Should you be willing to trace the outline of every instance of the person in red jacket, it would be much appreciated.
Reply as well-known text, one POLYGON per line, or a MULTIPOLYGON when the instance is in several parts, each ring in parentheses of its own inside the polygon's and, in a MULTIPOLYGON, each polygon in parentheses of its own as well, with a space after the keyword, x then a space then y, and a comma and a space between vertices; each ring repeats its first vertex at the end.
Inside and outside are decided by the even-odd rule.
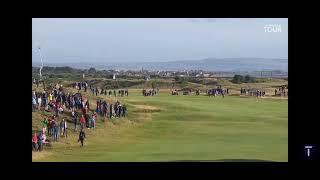
POLYGON ((32 146, 33 150, 37 151, 38 150, 37 139, 37 134, 36 131, 32 137, 32 146))
POLYGON ((81 119, 80 117, 81 130, 84 128, 85 120, 84 115, 82 115, 81 119))

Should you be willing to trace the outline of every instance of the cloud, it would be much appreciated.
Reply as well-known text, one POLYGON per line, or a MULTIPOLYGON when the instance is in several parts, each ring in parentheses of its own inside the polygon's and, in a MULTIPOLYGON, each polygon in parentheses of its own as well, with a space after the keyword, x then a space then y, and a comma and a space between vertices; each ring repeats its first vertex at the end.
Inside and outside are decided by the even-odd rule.
POLYGON ((239 20, 255 20, 257 18, 239 18, 239 20))
POLYGON ((198 20, 200 19, 195 18, 188 18, 187 20, 193 23, 201 22, 198 20))
POLYGON ((188 18, 187 20, 193 23, 200 23, 207 22, 212 23, 210 22, 215 22, 218 20, 215 18, 188 18))
POLYGON ((202 18, 207 22, 216 22, 217 20, 217 18, 202 18))
POLYGON ((206 22, 210 23, 214 23, 221 20, 221 21, 232 20, 241 20, 239 21, 246 20, 256 20, 256 18, 188 18, 188 22, 189 21, 193 23, 204 23, 206 22))

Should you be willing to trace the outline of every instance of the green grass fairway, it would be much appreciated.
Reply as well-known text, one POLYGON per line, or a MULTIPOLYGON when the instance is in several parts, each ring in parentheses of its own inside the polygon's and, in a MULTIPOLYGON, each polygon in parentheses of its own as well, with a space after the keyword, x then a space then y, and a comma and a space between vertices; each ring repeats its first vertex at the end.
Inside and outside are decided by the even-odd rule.
MULTIPOLYGON (((208 97, 203 95, 197 96, 193 95, 187 96, 171 96, 169 92, 164 92, 152 97, 143 97, 140 90, 129 90, 129 97, 122 97, 118 99, 127 105, 129 116, 123 119, 108 120, 98 119, 96 130, 86 130, 88 136, 82 149, 77 141, 78 132, 73 132, 73 124, 69 122, 69 138, 60 138, 58 143, 53 143, 53 147, 45 149, 44 152, 33 152, 33 161, 83 161, 88 162, 103 161, 183 161, 187 160, 238 161, 288 161, 288 99, 259 99, 251 97, 228 96, 224 97, 208 97)), ((35 112, 33 116, 33 129, 39 128, 40 112, 35 112)), ((91 108, 95 108, 96 97, 90 97, 91 108)), ((66 115, 67 119, 71 118, 66 115)))

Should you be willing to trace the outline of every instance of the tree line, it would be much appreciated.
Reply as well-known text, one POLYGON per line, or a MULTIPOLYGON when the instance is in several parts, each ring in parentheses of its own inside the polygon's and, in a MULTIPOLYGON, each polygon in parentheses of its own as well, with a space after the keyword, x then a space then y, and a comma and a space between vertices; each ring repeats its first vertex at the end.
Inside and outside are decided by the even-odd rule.
POLYGON ((241 75, 234 75, 233 79, 231 80, 232 82, 237 84, 244 83, 256 83, 257 81, 255 77, 248 75, 243 76, 241 75))

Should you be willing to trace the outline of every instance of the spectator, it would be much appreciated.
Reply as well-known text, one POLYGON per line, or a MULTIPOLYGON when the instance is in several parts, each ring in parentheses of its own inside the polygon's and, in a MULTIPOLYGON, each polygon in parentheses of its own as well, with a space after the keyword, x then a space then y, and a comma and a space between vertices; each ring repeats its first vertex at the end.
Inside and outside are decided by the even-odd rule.
POLYGON ((63 120, 63 136, 67 137, 67 120, 66 122, 64 118, 63 120))
POLYGON ((32 112, 35 112, 36 106, 37 102, 36 104, 36 100, 35 97, 32 97, 32 112))
POLYGON ((94 130, 95 128, 96 115, 94 113, 92 116, 91 124, 92 122, 91 126, 94 130))
POLYGON ((42 133, 45 134, 47 126, 48 126, 48 122, 46 118, 45 117, 43 121, 41 121, 42 127, 42 133))
POLYGON ((73 117, 74 123, 74 131, 78 130, 77 129, 78 119, 78 114, 76 113, 74 113, 74 119, 73 117))
POLYGON ((40 110, 41 106, 42 102, 41 104, 41 96, 39 94, 38 99, 38 110, 40 110))
POLYGON ((78 143, 80 141, 81 142, 81 146, 83 146, 84 139, 86 138, 85 132, 82 130, 81 129, 79 136, 78 143))
POLYGON ((85 119, 83 115, 82 116, 80 119, 81 131, 84 127, 85 119))
POLYGON ((38 150, 38 151, 42 151, 43 147, 42 146, 42 133, 39 133, 38 137, 37 135, 38 150))
POLYGON ((54 125, 53 129, 54 131, 54 141, 56 141, 57 143, 58 139, 59 129, 57 125, 54 125))
POLYGON ((32 137, 32 147, 34 151, 37 151, 38 147, 37 140, 37 134, 36 131, 32 137))

